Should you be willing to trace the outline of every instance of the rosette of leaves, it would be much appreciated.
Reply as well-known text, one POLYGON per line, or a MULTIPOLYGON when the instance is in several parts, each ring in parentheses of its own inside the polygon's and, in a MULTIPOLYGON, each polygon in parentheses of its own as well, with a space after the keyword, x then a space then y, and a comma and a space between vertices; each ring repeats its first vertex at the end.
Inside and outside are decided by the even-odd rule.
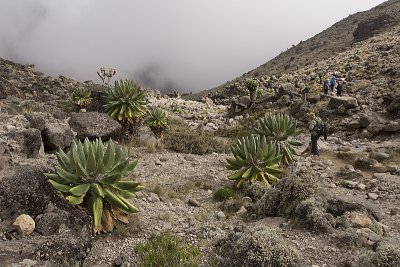
POLYGON ((296 152, 292 146, 300 146, 304 143, 293 139, 298 136, 301 132, 297 127, 297 123, 294 118, 287 114, 281 113, 277 113, 275 114, 268 114, 262 118, 258 120, 259 127, 255 128, 255 132, 263 136, 265 136, 266 140, 272 142, 277 147, 278 153, 283 153, 282 162, 287 165, 291 163, 296 160, 296 152))
POLYGON ((235 158, 227 158, 227 169, 236 171, 227 178, 237 181, 237 186, 239 189, 246 180, 251 184, 257 181, 263 182, 267 184, 275 184, 279 179, 275 176, 282 172, 282 171, 279 167, 282 155, 278 153, 276 148, 273 143, 267 141, 265 136, 255 135, 244 136, 238 139, 237 143, 230 148, 234 157, 235 158))
POLYGON ((74 90, 72 97, 73 102, 81 108, 84 107, 88 106, 91 102, 92 101, 91 92, 87 89, 86 88, 81 86, 74 90))
POLYGON ((84 142, 77 141, 73 141, 71 148, 67 153, 60 149, 56 154, 59 163, 54 173, 46 173, 48 180, 55 188, 63 193, 70 204, 83 206, 88 209, 93 218, 93 230, 94 234, 104 231, 112 231, 114 227, 114 222, 116 219, 126 223, 127 221, 126 214, 139 211, 127 200, 136 196, 134 194, 144 188, 138 183, 127 179, 133 172, 137 164, 137 160, 129 161, 127 155, 127 148, 116 145, 111 141, 105 144, 99 138, 94 141, 90 141, 86 138, 84 142))
POLYGON ((107 114, 108 114, 115 119, 121 122, 124 127, 128 127, 134 124, 139 124, 146 111, 146 103, 144 94, 139 85, 131 80, 121 80, 115 82, 115 86, 107 90, 106 101, 107 99, 107 104, 104 105, 107 114))
POLYGON ((166 112, 161 109, 157 108, 153 108, 148 111, 148 114, 144 122, 152 131, 157 138, 160 138, 165 129, 167 128, 168 120, 166 112))

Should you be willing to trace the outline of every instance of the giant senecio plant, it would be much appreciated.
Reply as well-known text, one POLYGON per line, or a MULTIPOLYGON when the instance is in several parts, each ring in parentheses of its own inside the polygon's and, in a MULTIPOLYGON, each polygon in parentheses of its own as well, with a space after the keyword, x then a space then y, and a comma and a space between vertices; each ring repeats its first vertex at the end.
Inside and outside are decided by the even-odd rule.
POLYGON ((107 102, 104 106, 107 114, 119 121, 126 129, 133 125, 140 123, 146 111, 146 107, 147 103, 145 100, 144 92, 141 90, 140 86, 131 80, 121 80, 115 82, 115 86, 108 89, 106 97, 107 102))
POLYGON ((237 186, 239 189, 246 180, 251 184, 257 181, 263 182, 268 185, 277 183, 276 182, 280 179, 275 176, 282 172, 279 165, 282 155, 277 152, 276 148, 273 144, 268 142, 264 136, 256 135, 252 135, 241 137, 236 144, 231 147, 231 150, 234 158, 227 158, 227 168, 236 171, 227 178, 237 181, 237 186))
POLYGON ((85 142, 73 141, 71 148, 67 153, 60 149, 56 154, 59 163, 54 173, 46 173, 48 180, 55 188, 63 193, 70 204, 83 206, 88 209, 93 218, 93 233, 96 234, 103 230, 112 232, 115 219, 125 222, 127 222, 126 213, 131 213, 139 211, 136 207, 130 203, 128 199, 135 197, 135 193, 143 189, 140 184, 131 180, 127 179, 133 172, 137 164, 137 160, 129 161, 128 156, 127 149, 114 144, 111 140, 104 145, 100 138, 90 142, 86 137, 85 142))
POLYGON ((304 143, 293 139, 298 136, 301 132, 297 127, 296 121, 290 115, 282 113, 277 113, 275 114, 268 114, 262 118, 258 121, 259 127, 255 128, 255 132, 260 135, 265 136, 266 140, 273 143, 277 147, 277 151, 283 155, 282 160, 284 164, 288 165, 296 160, 296 152, 292 146, 300 146, 304 143))

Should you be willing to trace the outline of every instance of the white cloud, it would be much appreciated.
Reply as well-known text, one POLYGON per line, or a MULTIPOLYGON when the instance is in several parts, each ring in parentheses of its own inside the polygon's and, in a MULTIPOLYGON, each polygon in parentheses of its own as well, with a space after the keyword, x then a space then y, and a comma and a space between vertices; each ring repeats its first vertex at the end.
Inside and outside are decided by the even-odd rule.
POLYGON ((327 0, 281 1, 263 0, 151 0, 146 1, 134 0, 41 0, 19 1, 0 0, 0 56, 23 63, 34 63, 41 71, 56 76, 61 74, 80 80, 92 79, 98 81, 96 71, 99 66, 103 65, 117 68, 118 78, 132 78, 148 85, 162 89, 192 91, 214 87, 264 63, 289 47, 316 34, 352 13, 366 10, 384 1, 376 0, 354 0, 350 1, 338 0, 333 3, 327 0))

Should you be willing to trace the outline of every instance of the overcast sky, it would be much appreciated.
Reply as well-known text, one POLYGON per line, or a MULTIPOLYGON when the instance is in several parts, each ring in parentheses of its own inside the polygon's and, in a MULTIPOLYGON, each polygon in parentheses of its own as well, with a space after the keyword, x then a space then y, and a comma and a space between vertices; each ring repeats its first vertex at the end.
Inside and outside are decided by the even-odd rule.
POLYGON ((36 65, 36 69, 53 76, 63 75, 80 81, 91 80, 101 82, 95 71, 101 66, 117 68, 116 78, 132 78, 145 86, 172 91, 177 90, 186 92, 212 88, 236 77, 266 62, 293 45, 311 37, 351 14, 369 9, 383 2, 382 0, 305 0, 299 1, 289 0, 40 0, 0 0, 0 57, 12 60, 23 64, 32 63, 36 65))

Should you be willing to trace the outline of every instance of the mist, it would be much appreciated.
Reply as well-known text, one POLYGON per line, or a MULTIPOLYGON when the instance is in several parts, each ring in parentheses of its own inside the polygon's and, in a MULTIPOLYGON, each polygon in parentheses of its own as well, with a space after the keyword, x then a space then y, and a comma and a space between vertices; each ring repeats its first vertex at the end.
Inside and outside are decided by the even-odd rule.
POLYGON ((95 71, 101 66, 117 68, 117 73, 114 79, 132 79, 147 87, 168 91, 194 92, 215 87, 244 73, 266 62, 292 46, 317 34, 342 19, 354 13, 367 10, 383 2, 378 0, 329 1, 325 0, 305 0, 301 1, 285 0, 150 0, 146 1, 132 0, 28 0, 0 0, 0 57, 24 64, 35 64, 35 69, 52 76, 64 75, 80 81, 91 80, 101 82, 95 71))

